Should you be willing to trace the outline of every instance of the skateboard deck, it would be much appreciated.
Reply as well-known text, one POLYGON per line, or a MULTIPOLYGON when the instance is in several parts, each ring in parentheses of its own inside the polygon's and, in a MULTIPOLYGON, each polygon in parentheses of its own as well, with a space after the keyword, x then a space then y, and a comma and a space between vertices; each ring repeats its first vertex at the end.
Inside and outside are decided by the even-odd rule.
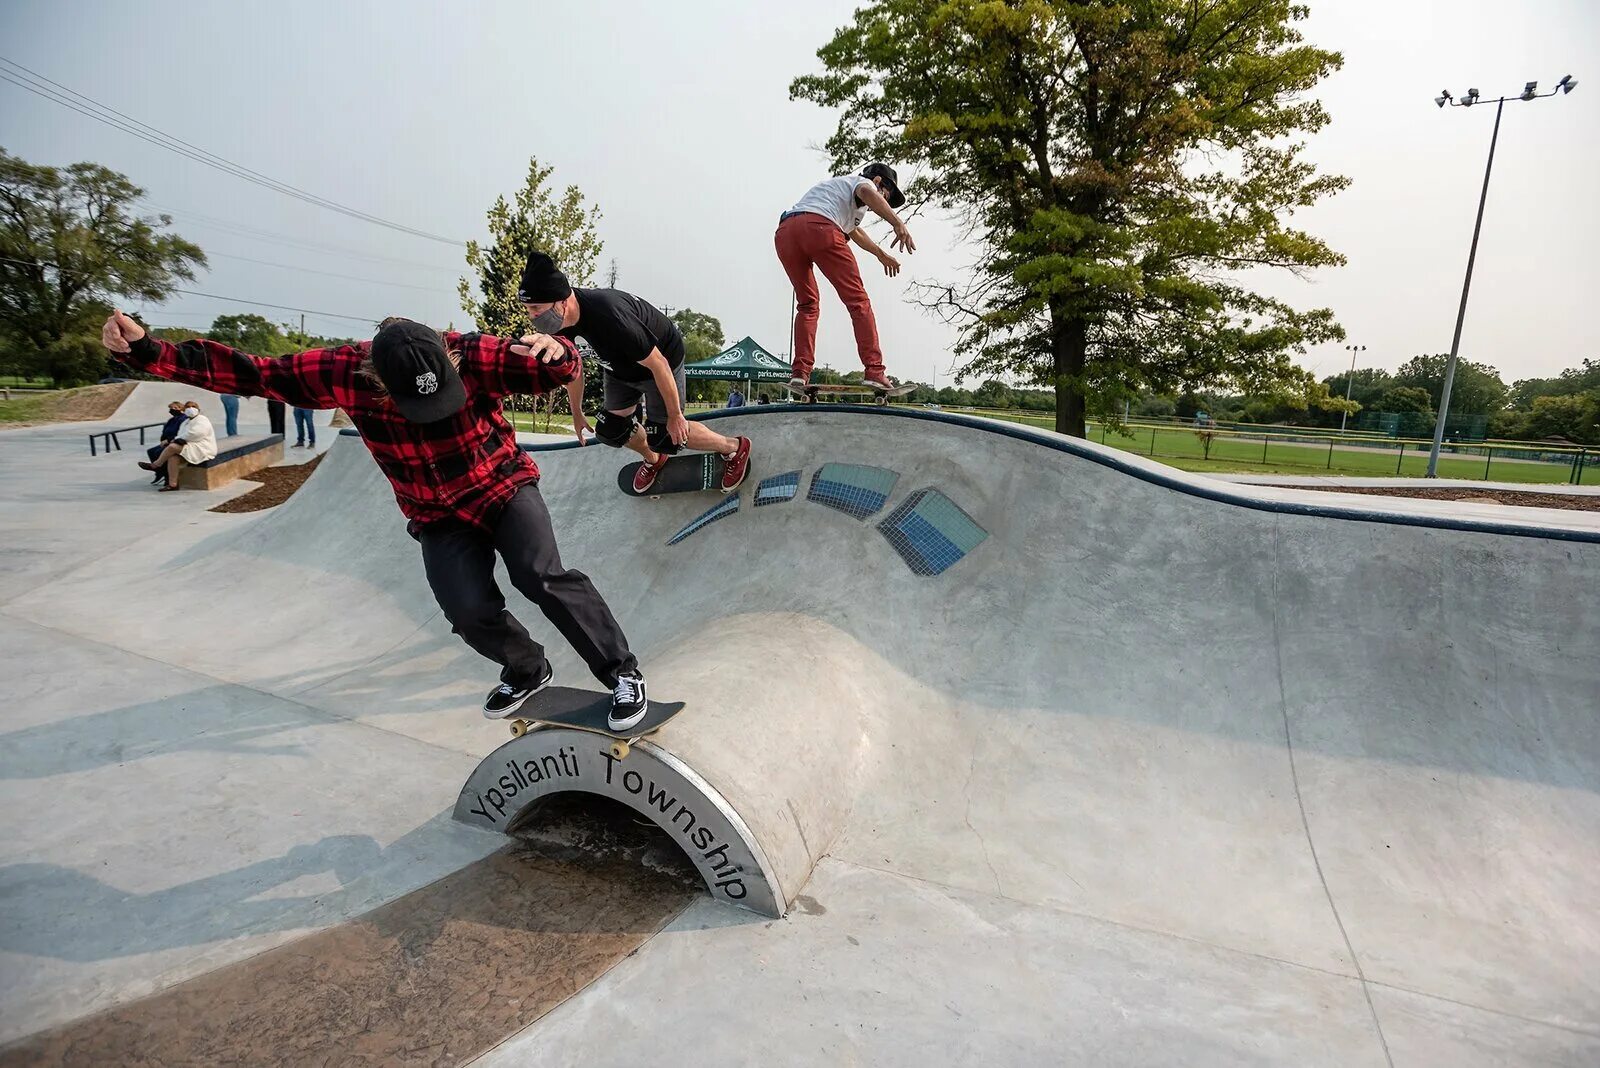
POLYGON ((645 717, 636 725, 623 732, 612 731, 607 724, 612 699, 608 694, 559 686, 551 686, 528 697, 509 718, 511 735, 519 737, 540 726, 559 726, 585 731, 612 739, 611 752, 615 759, 625 759, 632 744, 655 732, 684 709, 685 703, 649 701, 645 717))
POLYGON ((618 473, 618 487, 629 496, 648 496, 653 498, 665 494, 719 489, 725 465, 724 459, 716 453, 685 453, 671 456, 647 494, 636 494, 633 489, 633 479, 636 472, 642 465, 642 461, 625 465, 618 473))
POLYGON ((837 396, 860 396, 871 397, 878 406, 887 405, 890 399, 908 394, 917 388, 913 385, 900 386, 890 390, 880 390, 868 385, 846 384, 815 384, 802 387, 786 387, 792 397, 808 404, 818 403, 819 394, 827 394, 837 396))

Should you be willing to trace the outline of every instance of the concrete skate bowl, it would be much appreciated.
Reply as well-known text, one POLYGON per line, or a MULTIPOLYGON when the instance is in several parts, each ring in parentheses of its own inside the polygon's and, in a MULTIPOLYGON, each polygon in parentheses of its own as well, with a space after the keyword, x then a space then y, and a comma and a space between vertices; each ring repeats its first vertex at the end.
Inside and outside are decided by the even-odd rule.
MULTIPOLYGON (((784 406, 705 416, 710 426, 755 440, 755 473, 734 499, 706 493, 637 500, 616 492, 615 469, 631 456, 596 447, 536 451, 565 561, 591 574, 622 622, 658 699, 688 701, 684 714, 611 770, 608 791, 658 823, 697 864, 714 898, 770 914, 801 906, 820 871, 839 894, 845 869, 1117 925, 1117 929, 1358 979, 1375 1021, 1413 1012, 1416 995, 1594 1035, 1600 1032, 1600 807, 1595 708, 1600 690, 1600 546, 1591 533, 1450 519, 1439 509, 1332 504, 1228 486, 1086 444, 980 420, 854 408, 825 411, 784 406)), ((493 676, 439 618, 387 488, 359 441, 344 437, 297 496, 263 517, 218 517, 220 530, 146 573, 137 555, 19 598, 34 619, 439 744, 486 753, 502 735, 473 711, 493 676), (161 591, 205 590, 183 607, 194 633, 158 627, 161 591), (248 604, 252 630, 219 642, 248 604)), ((536 731, 485 756, 456 807, 493 809, 495 831, 534 821, 553 778, 544 758, 568 742, 536 731)), ((561 683, 587 685, 584 668, 501 576, 512 609, 549 648, 561 683)), ((1189 959, 1177 953, 1138 967, 1181 981, 1189 959)))
POLYGON ((611 488, 619 454, 592 446, 538 452, 565 556, 595 577, 642 655, 655 696, 691 703, 657 743, 705 781, 742 820, 768 867, 779 909, 796 900, 821 857, 1103 919, 1590 1032, 1600 1028, 1600 926, 1590 905, 1600 891, 1600 770, 1595 719, 1600 688, 1600 547, 1593 533, 1457 520, 1437 511, 1290 503, 1057 437, 981 421, 889 411, 780 408, 715 414, 709 424, 756 441, 756 469, 735 502, 709 493, 632 500, 611 488))

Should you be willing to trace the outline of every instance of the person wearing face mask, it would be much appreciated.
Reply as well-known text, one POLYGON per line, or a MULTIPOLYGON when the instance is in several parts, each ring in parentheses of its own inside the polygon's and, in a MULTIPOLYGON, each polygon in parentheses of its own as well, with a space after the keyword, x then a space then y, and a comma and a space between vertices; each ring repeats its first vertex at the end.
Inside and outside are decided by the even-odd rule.
MULTIPOLYGON (((147 456, 153 470, 156 459, 169 443, 179 436, 179 431, 187 418, 182 401, 173 400, 168 405, 169 417, 160 434, 159 443, 151 446, 147 450, 147 456)), ((151 485, 162 483, 166 480, 164 470, 156 469, 151 485)))
MULTIPOLYGON (((613 289, 574 288, 548 255, 537 251, 529 257, 519 284, 519 297, 537 332, 588 341, 604 371, 602 409, 592 435, 608 447, 629 447, 644 459, 634 478, 634 493, 643 494, 652 486, 669 457, 684 447, 721 454, 725 461, 720 488, 724 494, 735 492, 748 473, 751 447, 749 438, 721 436, 703 423, 687 421, 683 412, 685 348, 680 330, 664 313, 635 295, 613 289)), ((566 386, 576 437, 585 445, 592 430, 582 410, 584 383, 581 370, 566 386)))
POLYGON ((529 337, 516 341, 479 334, 442 333, 398 316, 384 321, 370 342, 313 350, 268 360, 200 337, 174 345, 151 337, 132 319, 117 311, 103 327, 102 341, 115 358, 151 374, 221 392, 278 399, 298 408, 344 410, 390 483, 410 534, 419 542, 426 579, 452 629, 477 653, 501 666, 500 681, 481 706, 486 719, 504 719, 554 677, 544 649, 509 611, 495 577, 496 556, 504 562, 512 584, 534 603, 612 693, 609 726, 621 732, 639 723, 648 709, 645 680, 609 607, 586 575, 563 566, 549 514, 538 488, 539 468, 519 444, 501 406, 506 395, 547 393, 571 379, 578 369, 575 346, 565 338, 529 337))
POLYGON ((165 484, 160 492, 179 490, 180 461, 195 464, 203 463, 217 456, 216 436, 210 420, 204 416, 195 401, 187 401, 183 410, 185 420, 174 439, 149 463, 141 462, 139 466, 149 471, 165 470, 165 484))
POLYGON ((897 276, 901 263, 889 252, 879 247, 860 226, 868 209, 889 223, 895 236, 890 246, 912 254, 916 249, 908 228, 894 211, 905 203, 894 169, 876 161, 856 175, 834 176, 816 184, 781 216, 774 240, 777 255, 794 289, 796 304, 791 390, 807 386, 815 357, 815 337, 820 309, 819 293, 813 269, 818 267, 833 286, 850 315, 866 384, 882 391, 893 388, 885 372, 874 313, 849 243, 853 243, 876 257, 889 277, 897 276))

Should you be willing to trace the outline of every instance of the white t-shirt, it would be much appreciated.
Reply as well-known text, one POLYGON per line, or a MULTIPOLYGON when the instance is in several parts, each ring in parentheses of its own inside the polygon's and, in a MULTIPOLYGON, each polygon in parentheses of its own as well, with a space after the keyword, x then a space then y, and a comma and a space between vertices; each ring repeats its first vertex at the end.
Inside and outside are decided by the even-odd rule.
POLYGON ((847 235, 860 225, 868 209, 855 198, 855 190, 863 184, 872 185, 871 180, 857 175, 845 175, 826 179, 811 187, 802 198, 790 208, 790 212, 809 212, 824 216, 834 222, 847 235))
POLYGON ((217 444, 213 426, 204 413, 187 419, 177 434, 187 442, 179 452, 183 459, 190 464, 202 463, 214 458, 217 454, 217 444))

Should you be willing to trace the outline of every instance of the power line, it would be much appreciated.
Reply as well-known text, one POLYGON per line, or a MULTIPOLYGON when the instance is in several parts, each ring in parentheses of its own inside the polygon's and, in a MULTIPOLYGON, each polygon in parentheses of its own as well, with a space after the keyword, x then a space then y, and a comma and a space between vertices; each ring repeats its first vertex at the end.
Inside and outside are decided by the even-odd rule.
MULTIPOLYGON (((287 310, 329 318, 343 319, 371 323, 376 323, 382 320, 382 316, 359 316, 321 311, 299 307, 233 297, 200 291, 172 287, 168 291, 243 304, 287 310)), ((0 256, 0 262, 19 264, 23 266, 46 268, 75 277, 84 278, 88 276, 50 262, 26 260, 10 257, 0 256)))
POLYGON ((358 316, 320 311, 293 306, 257 301, 173 287, 171 292, 204 297, 236 303, 287 310, 324 317, 357 321, 373 324, 380 322, 384 316, 358 316))
POLYGON ((141 197, 141 202, 160 213, 179 216, 196 225, 252 240, 259 240, 283 246, 330 253, 373 262, 400 265, 459 275, 462 269, 364 253, 336 246, 318 243, 189 210, 166 207, 141 197))
POLYGON ((356 219, 422 238, 459 247, 463 242, 392 221, 339 203, 247 168, 151 126, 66 87, 8 58, 0 56, 0 60, 10 71, 0 70, 0 79, 132 136, 232 176, 304 202, 356 219))
POLYGON ((404 288, 434 293, 440 292, 440 287, 415 285, 351 276, 340 273, 323 271, 292 265, 281 264, 227 253, 214 252, 207 255, 294 271, 298 273, 311 274, 389 287, 404 288))

